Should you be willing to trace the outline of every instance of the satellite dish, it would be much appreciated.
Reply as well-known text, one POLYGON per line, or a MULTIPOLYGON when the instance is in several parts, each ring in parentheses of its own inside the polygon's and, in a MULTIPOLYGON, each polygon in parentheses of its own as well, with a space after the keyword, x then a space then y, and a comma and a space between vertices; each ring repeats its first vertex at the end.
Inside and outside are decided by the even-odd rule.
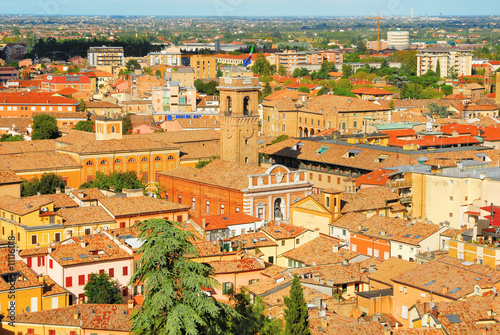
POLYGON ((480 175, 480 179, 483 180, 485 179, 485 174, 481 173, 480 175))
POLYGON ((27 313, 28 312, 30 312, 30 308, 28 305, 26 308, 27 313))

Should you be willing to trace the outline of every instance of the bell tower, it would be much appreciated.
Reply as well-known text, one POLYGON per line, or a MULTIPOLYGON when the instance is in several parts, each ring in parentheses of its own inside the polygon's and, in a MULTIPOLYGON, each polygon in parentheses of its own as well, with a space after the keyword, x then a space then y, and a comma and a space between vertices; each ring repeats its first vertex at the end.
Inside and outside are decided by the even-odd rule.
POLYGON ((258 92, 260 88, 258 84, 258 78, 250 77, 221 77, 219 86, 220 96, 220 110, 219 117, 221 140, 220 139, 221 151, 221 159, 232 162, 243 163, 254 165, 258 165, 258 127, 259 123, 258 104, 258 92))

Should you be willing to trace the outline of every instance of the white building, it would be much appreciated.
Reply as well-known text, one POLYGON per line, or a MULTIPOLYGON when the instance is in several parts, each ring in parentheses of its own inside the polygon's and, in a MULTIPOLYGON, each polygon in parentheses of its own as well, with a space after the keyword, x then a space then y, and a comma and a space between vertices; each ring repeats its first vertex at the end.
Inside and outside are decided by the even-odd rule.
POLYGON ((91 47, 87 52, 89 65, 93 67, 98 66, 125 66, 124 58, 124 54, 123 47, 111 47, 103 46, 101 47, 91 47))
POLYGON ((181 66, 181 56, 182 54, 180 48, 175 46, 171 46, 164 49, 159 52, 152 52, 147 55, 148 63, 150 67, 157 65, 175 66, 181 66))
POLYGON ((417 75, 420 76, 431 70, 435 72, 439 61, 441 77, 449 77, 452 70, 453 69, 457 77, 464 75, 466 76, 471 75, 472 63, 472 52, 469 50, 456 47, 452 47, 436 46, 436 47, 417 50, 417 75))
POLYGON ((393 48, 399 50, 401 50, 408 49, 410 45, 409 40, 409 31, 389 31, 387 34, 387 47, 389 48, 393 48))

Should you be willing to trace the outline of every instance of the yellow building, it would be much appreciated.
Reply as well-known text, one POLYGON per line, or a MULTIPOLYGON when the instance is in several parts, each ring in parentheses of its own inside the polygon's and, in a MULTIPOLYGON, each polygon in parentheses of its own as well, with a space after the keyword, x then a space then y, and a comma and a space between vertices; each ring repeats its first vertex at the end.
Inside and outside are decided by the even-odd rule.
POLYGON ((0 219, 1 229, 1 238, 6 239, 10 236, 14 236, 15 242, 21 250, 39 246, 46 246, 55 241, 61 241, 64 229, 62 218, 54 212, 54 206, 53 201, 42 196, 36 196, 21 198, 16 198, 9 196, 0 197, 0 207, 1 215, 0 219))
POLYGON ((341 203, 340 198, 341 192, 333 189, 322 190, 322 194, 312 194, 305 198, 295 203, 290 206, 291 218, 291 224, 294 225, 304 227, 314 231, 319 230, 321 234, 329 235, 330 231, 329 225, 340 216, 341 203))
POLYGON ((195 79, 205 79, 216 78, 217 64, 215 56, 209 55, 191 55, 190 58, 190 66, 194 69, 195 79))
POLYGON ((488 266, 494 269, 500 264, 500 248, 489 245, 485 243, 478 243, 462 241, 458 239, 451 239, 448 246, 449 256, 461 260, 484 265, 488 266))
POLYGON ((16 250, 9 244, 3 244, 0 250, 0 268, 2 279, 0 282, 0 313, 4 314, 4 325, 10 321, 9 315, 18 314, 28 311, 38 311, 67 306, 69 294, 66 290, 58 285, 51 279, 47 276, 39 276, 23 262, 15 259, 10 250, 16 250), (11 290, 12 284, 15 286, 15 290, 11 290))

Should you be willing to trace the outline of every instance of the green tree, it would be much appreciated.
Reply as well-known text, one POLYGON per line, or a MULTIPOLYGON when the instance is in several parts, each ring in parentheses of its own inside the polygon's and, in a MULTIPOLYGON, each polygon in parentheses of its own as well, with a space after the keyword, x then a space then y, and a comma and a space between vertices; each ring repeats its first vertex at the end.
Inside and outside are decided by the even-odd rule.
POLYGON ((216 77, 219 78, 223 76, 223 73, 221 69, 219 68, 217 68, 216 77))
POLYGON ((161 71, 160 70, 156 70, 155 72, 155 76, 159 78, 161 78, 161 71))
POLYGON ((87 106, 84 100, 82 99, 80 99, 79 104, 79 111, 82 112, 86 112, 87 110, 87 106))
POLYGON ((7 142, 20 141, 24 141, 24 137, 23 135, 19 135, 3 134, 0 139, 0 142, 7 142))
POLYGON ((436 115, 440 118, 445 118, 451 115, 451 111, 449 111, 447 107, 443 105, 439 105, 435 103, 431 103, 428 105, 428 109, 431 111, 429 113, 432 115, 436 115))
POLYGON ((309 335, 310 333, 308 317, 308 310, 306 302, 303 295, 303 290, 298 277, 295 275, 292 281, 289 297, 284 297, 286 308, 284 311, 284 316, 286 324, 285 333, 287 335, 309 335))
POLYGON ((263 54, 260 54, 255 61, 253 67, 252 65, 252 70, 255 74, 267 76, 272 74, 271 66, 269 62, 263 54))
POLYGON ((95 132, 94 129, 94 122, 90 120, 86 120, 84 121, 80 121, 75 125, 74 129, 77 130, 89 132, 95 132))
POLYGON ((205 86, 205 93, 208 95, 218 95, 219 91, 218 93, 217 86, 218 86, 217 82, 212 80, 213 81, 208 82, 205 86))
POLYGON ((451 79, 457 79, 457 74, 454 66, 451 66, 448 72, 448 77, 451 79))
POLYGON ((140 266, 133 275, 129 284, 145 283, 145 297, 140 309, 131 316, 131 332, 136 334, 151 335, 162 334, 175 335, 220 334, 224 333, 226 326, 226 320, 236 314, 230 307, 214 300, 203 292, 203 288, 214 288, 218 283, 212 278, 213 270, 206 264, 192 261, 189 257, 197 257, 197 250, 189 241, 195 238, 191 232, 179 229, 179 223, 169 221, 161 219, 150 219, 138 223, 133 226, 139 231, 139 238, 144 240, 144 244, 140 247, 137 253, 141 257, 139 261, 140 266))
POLYGON ((262 92, 265 94, 269 94, 272 93, 272 89, 269 82, 268 83, 267 81, 265 85, 262 92))
POLYGON ((150 75, 153 75, 153 69, 150 67, 146 67, 142 69, 143 73, 150 75))
POLYGON ((133 127, 132 124, 131 117, 130 113, 127 113, 123 116, 122 121, 122 134, 125 135, 129 134, 130 130, 131 132, 133 127))
POLYGON ((80 185, 80 188, 85 189, 90 188, 109 189, 113 187, 115 191, 120 192, 124 189, 143 189, 146 187, 138 177, 136 171, 116 172, 116 171, 108 175, 101 172, 96 173, 95 179, 91 180, 80 185))
POLYGON ((196 79, 194 82, 194 86, 195 86, 197 92, 202 93, 206 92, 205 91, 205 86, 204 82, 200 79, 196 79))
POLYGON ((437 61, 436 68, 436 72, 435 72, 437 77, 441 78, 441 68, 439 58, 437 61))
POLYGON ((336 95, 341 96, 356 97, 356 95, 354 94, 348 89, 340 87, 336 87, 332 89, 333 94, 336 95))
POLYGON ((11 61, 9 64, 10 67, 15 67, 13 68, 19 69, 19 63, 16 61, 11 61))
POLYGON ((125 66, 127 69, 127 71, 134 71, 136 69, 140 69, 141 67, 137 60, 133 59, 129 59, 125 65, 125 66))
POLYGON ((31 196, 36 195, 39 191, 41 195, 42 194, 52 194, 56 193, 56 188, 64 188, 65 186, 61 176, 59 176, 53 173, 44 173, 40 179, 37 177, 29 181, 27 180, 23 180, 20 187, 21 195, 23 197, 31 196))
POLYGON ((59 137, 59 130, 57 126, 57 122, 55 118, 49 115, 45 114, 38 114, 33 117, 33 132, 31 136, 32 140, 50 139, 54 139, 59 137))
POLYGON ((279 76, 284 77, 282 76, 286 76, 287 72, 286 68, 282 65, 280 65, 278 69, 278 72, 279 76))
POLYGON ((275 144, 283 141, 288 139, 289 137, 288 135, 282 134, 283 135, 279 135, 276 139, 272 140, 271 144, 275 144))
POLYGON ((309 88, 305 86, 300 86, 302 87, 299 87, 298 91, 304 93, 310 93, 310 89, 309 88))
POLYGON ((360 39, 356 45, 356 53, 365 53, 367 52, 367 48, 365 43, 361 40, 360 39))
POLYGON ((353 70, 351 66, 347 64, 343 64, 342 67, 342 77, 343 79, 347 79, 353 74, 353 70))
POLYGON ((293 77, 295 78, 299 78, 301 73, 300 69, 299 68, 295 68, 292 74, 293 77))
POLYGON ((120 294, 117 282, 112 280, 108 274, 104 272, 98 274, 93 272, 84 287, 84 294, 87 298, 87 303, 94 304, 123 304, 123 298, 120 294))

